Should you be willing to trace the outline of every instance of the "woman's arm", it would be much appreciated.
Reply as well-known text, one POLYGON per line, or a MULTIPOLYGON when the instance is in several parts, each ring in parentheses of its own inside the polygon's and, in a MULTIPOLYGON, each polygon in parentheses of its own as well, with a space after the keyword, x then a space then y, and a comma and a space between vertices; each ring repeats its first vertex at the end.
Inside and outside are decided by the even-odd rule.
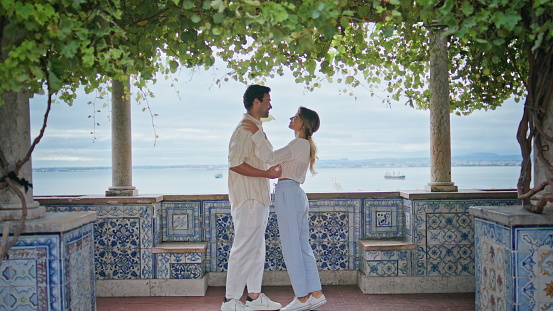
POLYGON ((255 168, 250 165, 246 163, 243 163, 237 166, 231 167, 229 169, 239 174, 251 177, 262 177, 271 179, 281 177, 282 171, 280 164, 275 166, 270 167, 268 170, 262 170, 255 168))
POLYGON ((294 158, 294 155, 292 147, 290 144, 280 149, 273 151, 272 145, 270 143, 263 132, 259 130, 256 124, 250 120, 244 120, 242 124, 244 128, 254 134, 250 137, 256 146, 255 150, 255 154, 262 160, 266 162, 271 165, 286 162, 294 158))

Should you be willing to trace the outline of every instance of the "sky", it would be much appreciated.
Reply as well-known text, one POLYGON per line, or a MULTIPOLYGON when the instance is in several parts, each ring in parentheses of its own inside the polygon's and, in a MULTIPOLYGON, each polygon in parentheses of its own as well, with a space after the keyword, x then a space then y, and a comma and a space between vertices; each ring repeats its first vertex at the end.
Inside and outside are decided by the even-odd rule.
MULTIPOLYGON (((342 159, 357 160, 391 158, 428 158, 430 154, 430 130, 429 111, 419 110, 406 106, 401 101, 387 105, 382 100, 386 95, 384 91, 377 91, 374 97, 365 89, 354 89, 355 97, 342 93, 343 85, 326 83, 320 89, 310 92, 294 82, 293 78, 286 76, 270 78, 263 84, 271 87, 272 109, 270 113, 276 119, 264 124, 264 130, 275 148, 285 146, 294 136, 293 130, 288 129, 289 119, 301 105, 319 112, 321 127, 313 136, 319 151, 319 159, 329 160, 342 159)), ((159 77, 157 83, 149 87, 156 97, 148 99, 149 107, 156 116, 152 118, 145 105, 132 101, 132 124, 133 166, 193 165, 227 165, 228 139, 245 111, 242 102, 242 96, 247 86, 241 83, 231 81, 216 85, 214 81, 222 75, 218 70, 198 70, 193 72, 186 70, 176 75, 177 82, 159 77)), ((53 105, 44 137, 33 153, 33 168, 60 167, 88 167, 111 166, 111 125, 109 119, 110 95, 104 99, 80 92, 73 107, 61 102, 53 105), (96 105, 88 105, 88 101, 94 101, 96 105), (103 103, 107 103, 109 108, 102 108, 103 103)), ((451 115, 451 135, 452 155, 462 155, 480 152, 508 155, 521 154, 516 138, 516 130, 522 114, 522 104, 510 100, 494 111, 477 111, 468 116, 451 115)), ((46 96, 37 96, 31 100, 31 122, 32 140, 38 134, 46 106, 46 96)))

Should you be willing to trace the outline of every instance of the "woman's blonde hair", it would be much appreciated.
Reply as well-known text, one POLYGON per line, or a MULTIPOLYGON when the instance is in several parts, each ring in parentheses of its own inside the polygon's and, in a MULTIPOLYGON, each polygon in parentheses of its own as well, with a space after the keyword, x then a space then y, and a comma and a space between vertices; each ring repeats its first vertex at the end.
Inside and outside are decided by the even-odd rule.
POLYGON ((312 139, 312 135, 319 129, 320 124, 320 120, 318 114, 314 111, 304 107, 300 107, 298 110, 298 117, 302 120, 303 124, 303 129, 305 133, 306 137, 310 144, 310 163, 309 167, 312 174, 317 174, 316 170, 314 169, 314 165, 318 158, 316 157, 317 152, 317 148, 315 144, 312 139))

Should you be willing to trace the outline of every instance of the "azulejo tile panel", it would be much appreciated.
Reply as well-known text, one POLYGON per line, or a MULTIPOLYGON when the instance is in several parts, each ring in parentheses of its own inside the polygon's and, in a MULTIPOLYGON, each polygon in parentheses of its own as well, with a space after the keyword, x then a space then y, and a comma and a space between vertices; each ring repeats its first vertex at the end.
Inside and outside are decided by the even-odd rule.
MULTIPOLYGON (((360 224, 360 200, 333 200, 325 199, 323 200, 310 200, 310 212, 309 216, 310 228, 310 239, 317 259, 317 263, 322 270, 347 270, 358 263, 355 258, 357 250, 349 247, 350 243, 358 240, 360 227, 355 227, 355 223, 360 224), (355 228, 354 239, 351 232, 355 228)), ((209 271, 227 271, 227 261, 233 239, 233 230, 232 219, 230 215, 230 203, 226 202, 209 201, 204 203, 204 208, 208 217, 205 225, 206 235, 209 239, 209 271)), ((269 271, 284 270, 285 266, 282 259, 277 219, 272 206, 265 235, 266 245, 266 256, 265 269, 269 271)))
POLYGON ((365 228, 364 238, 374 239, 377 238, 403 238, 405 234, 405 221, 403 205, 403 200, 398 198, 393 198, 391 199, 364 199, 364 206, 365 228))
POLYGON ((61 234, 22 234, 18 241, 10 250, 0 266, 0 310, 95 310, 95 288, 93 246, 93 225, 91 223, 61 234))
POLYGON ((154 268, 153 274, 155 279, 198 279, 203 277, 206 271, 205 266, 205 252, 200 253, 163 253, 153 254, 154 268))
POLYGON ((94 257, 92 255, 94 251, 93 234, 93 223, 87 225, 73 230, 65 234, 64 238, 66 251, 65 263, 67 279, 63 285, 64 291, 64 297, 69 310, 95 310, 95 288, 94 257))
POLYGON ((414 250, 380 250, 376 251, 362 251, 361 268, 365 275, 370 276, 390 277, 393 276, 413 276, 416 269, 413 265, 414 261, 413 258, 414 254, 414 250))
POLYGON ((61 236, 59 234, 29 235, 20 235, 18 242, 10 250, 0 266, 0 299, 8 310, 37 310, 41 308, 55 308, 62 311, 63 301, 60 288, 63 276, 61 236), (55 292, 50 290, 56 288, 55 292))
POLYGON ((94 252, 95 274, 97 279, 136 279, 153 277, 153 257, 150 249, 162 241, 162 224, 161 217, 162 213, 161 202, 156 203, 132 204, 95 204, 91 205, 83 204, 54 205, 46 206, 48 212, 89 211, 97 211, 97 220, 94 225, 94 252))
POLYGON ((415 270, 417 275, 469 275, 474 269, 475 224, 472 216, 468 213, 469 207, 474 205, 491 206, 512 206, 520 203, 520 200, 508 199, 423 199, 419 200, 404 200, 405 211, 411 214, 405 216, 405 240, 410 241, 417 244, 415 270))
POLYGON ((513 241, 515 259, 514 276, 517 281, 515 291, 515 305, 529 305, 544 306, 553 304, 553 225, 549 226, 537 227, 516 227, 512 229, 513 241))
POLYGON ((477 292, 477 303, 482 310, 491 308, 521 310, 545 310, 553 305, 553 277, 551 273, 551 254, 553 254, 553 226, 539 226, 533 227, 529 226, 513 227, 507 226, 483 219, 477 218, 475 227, 476 235, 476 264, 475 273, 478 285, 477 292))
POLYGON ((201 217, 203 214, 201 210, 201 201, 183 201, 181 202, 166 202, 162 203, 163 214, 162 227, 164 228, 163 233, 163 241, 203 241, 203 232, 201 224, 201 217))

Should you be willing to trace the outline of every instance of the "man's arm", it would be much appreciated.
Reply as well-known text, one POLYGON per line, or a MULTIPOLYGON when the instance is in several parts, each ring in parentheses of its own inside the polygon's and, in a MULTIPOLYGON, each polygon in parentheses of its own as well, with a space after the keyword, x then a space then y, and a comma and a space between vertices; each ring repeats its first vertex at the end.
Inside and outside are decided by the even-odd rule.
POLYGON ((280 177, 282 173, 282 169, 280 164, 271 167, 267 170, 262 170, 255 168, 250 165, 246 163, 243 163, 237 166, 231 167, 229 169, 239 174, 251 177, 262 177, 271 179, 280 177))

